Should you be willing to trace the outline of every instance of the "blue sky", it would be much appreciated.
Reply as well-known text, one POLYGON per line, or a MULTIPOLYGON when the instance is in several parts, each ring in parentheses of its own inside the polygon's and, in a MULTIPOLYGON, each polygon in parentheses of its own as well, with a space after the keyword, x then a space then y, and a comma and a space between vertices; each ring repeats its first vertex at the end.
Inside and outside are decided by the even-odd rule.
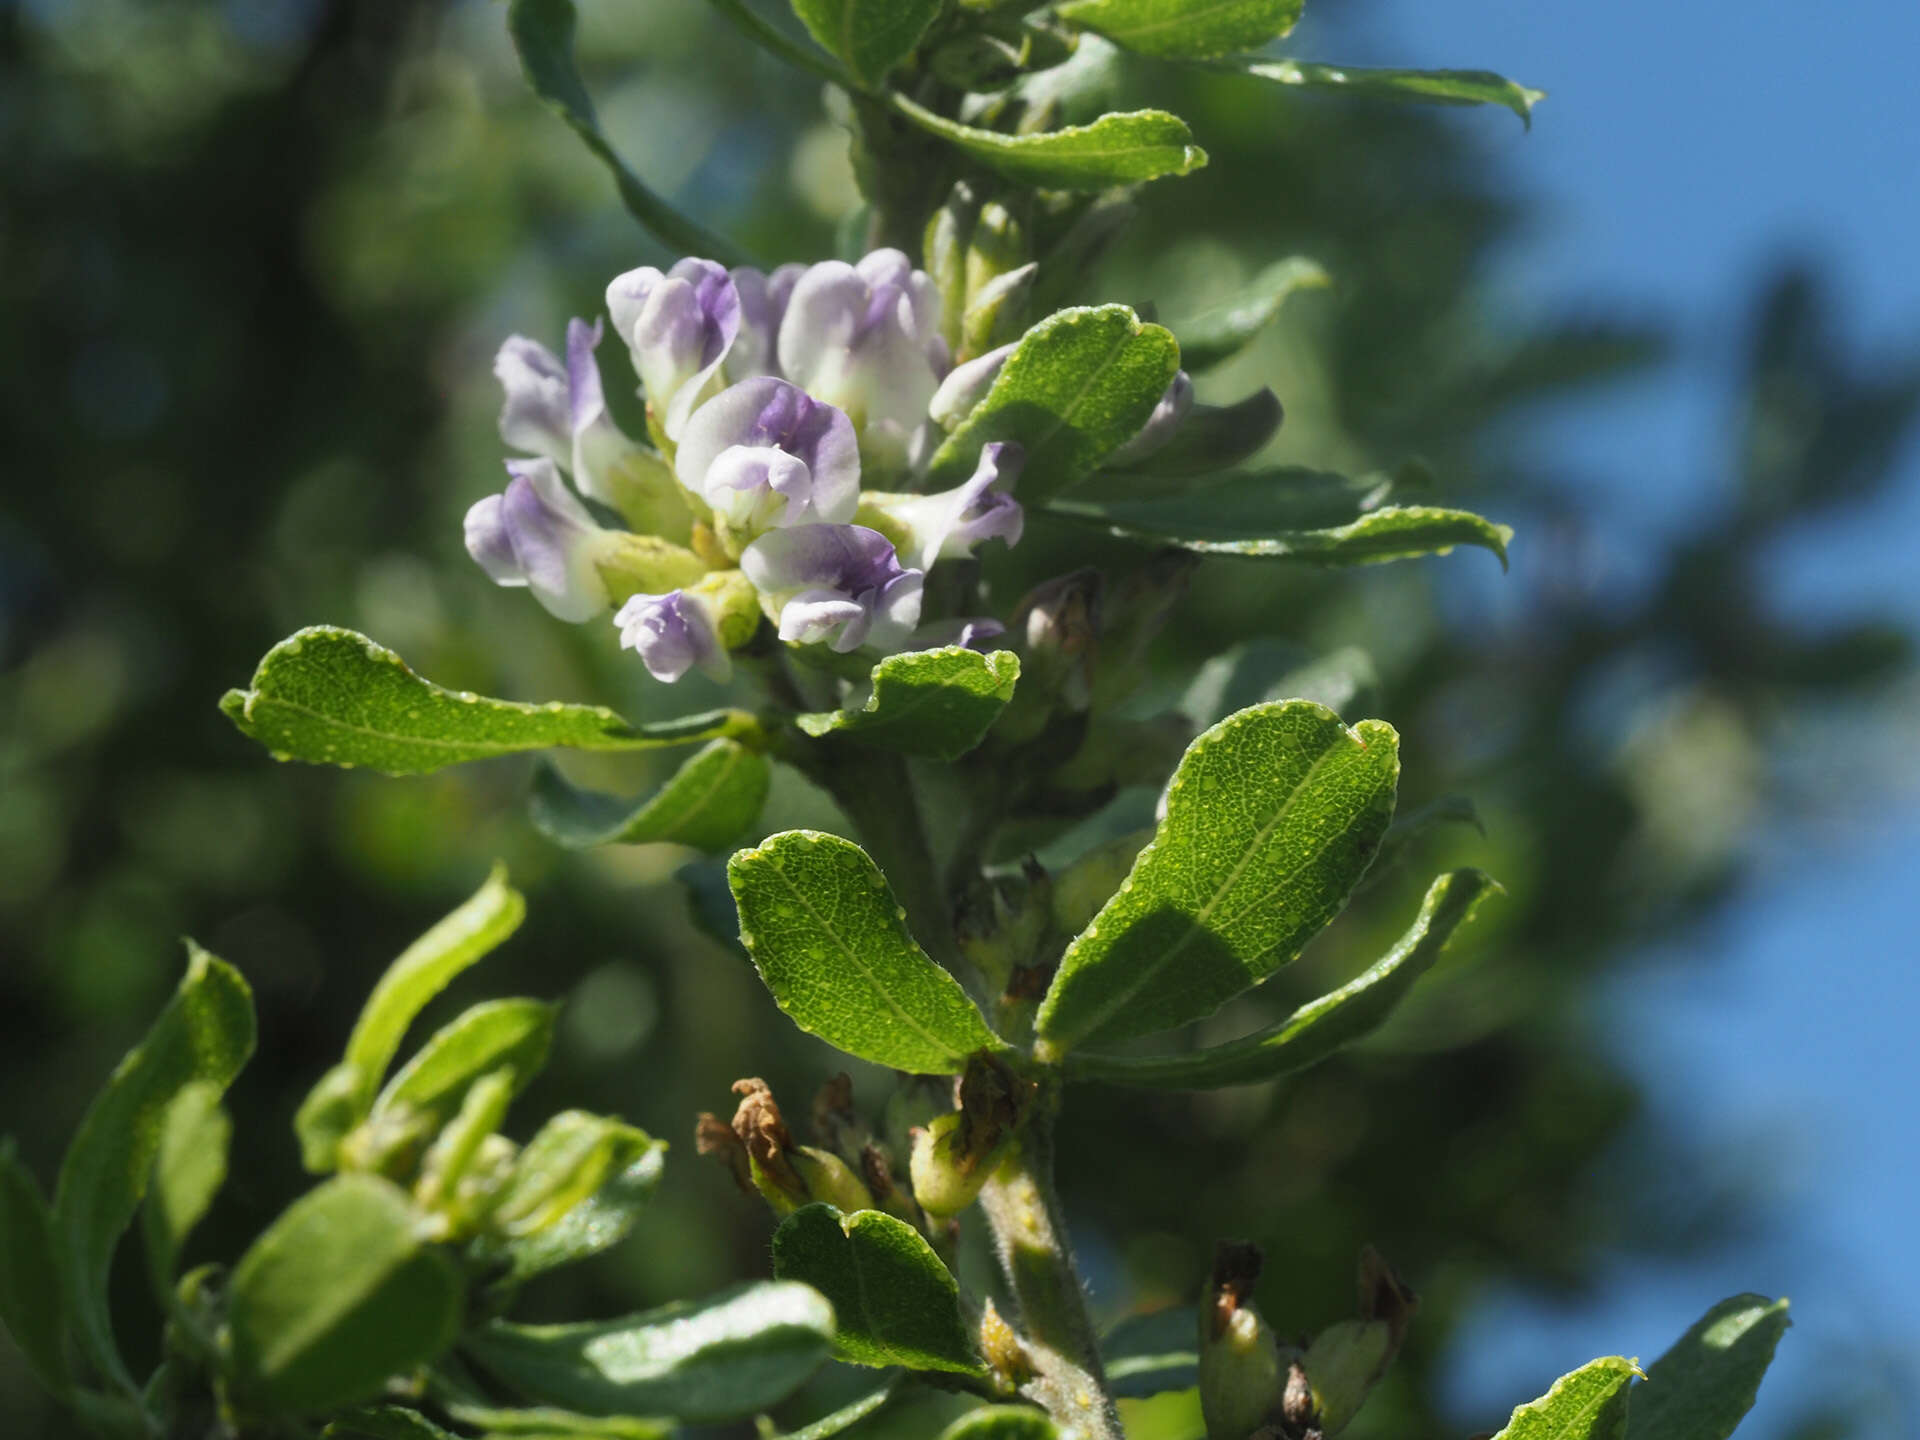
MULTIPOLYGON (((1544 440, 1651 530, 1683 524, 1719 474, 1751 286, 1781 256, 1804 253, 1823 263, 1851 349, 1920 344, 1920 2, 1862 0, 1827 11, 1720 0, 1618 0, 1606 8, 1527 0, 1438 5, 1379 0, 1324 58, 1358 62, 1493 68, 1550 91, 1529 136, 1497 114, 1462 114, 1543 206, 1545 218, 1508 258, 1501 282, 1514 304, 1664 318, 1677 326, 1683 350, 1675 370, 1549 421, 1544 440)), ((1911 773, 1837 821, 1777 825, 1763 840, 1753 874, 1724 916, 1683 936, 1618 982, 1608 1002, 1620 1050, 1646 1082, 1658 1119, 1690 1137, 1701 1153, 1761 1156, 1767 1228, 1695 1268, 1619 1265, 1593 1301, 1561 1311, 1517 1295, 1495 1300, 1460 1346, 1452 1394, 1463 1422, 1600 1352, 1652 1357, 1712 1299, 1745 1288, 1792 1295, 1797 1323, 1745 1435, 1776 1437, 1841 1375, 1885 1404, 1870 1434, 1913 1433, 1920 1401, 1920 1121, 1919 981, 1913 895, 1920 877, 1920 792, 1911 773)), ((1775 593, 1796 614, 1834 614, 1865 604, 1920 624, 1920 447, 1908 448, 1896 497, 1781 550, 1775 593)), ((1312 58, 1333 33, 1308 24, 1293 49, 1312 58)))

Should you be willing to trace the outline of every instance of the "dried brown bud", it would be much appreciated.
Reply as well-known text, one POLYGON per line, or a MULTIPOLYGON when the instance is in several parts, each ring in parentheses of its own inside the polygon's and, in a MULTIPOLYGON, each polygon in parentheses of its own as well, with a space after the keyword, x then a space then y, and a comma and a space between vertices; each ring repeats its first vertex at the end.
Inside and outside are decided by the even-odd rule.
POLYGON ((710 1112, 704 1112, 698 1118, 695 1137, 697 1153, 715 1158, 730 1171, 741 1188, 748 1193, 753 1193, 750 1163, 746 1149, 732 1127, 710 1112))
POLYGON ((1362 1320, 1379 1320, 1387 1322, 1392 1339, 1392 1350, 1397 1351, 1418 1308, 1418 1297, 1411 1287, 1405 1284, 1378 1250, 1368 1244, 1361 1252, 1358 1269, 1359 1315, 1362 1320))
POLYGON ((736 1081, 731 1089, 742 1097, 733 1119, 733 1129, 749 1156, 756 1180, 764 1187, 769 1184, 788 1197, 794 1205, 805 1204, 808 1198, 806 1186, 794 1169, 789 1156, 795 1144, 769 1086, 756 1076, 736 1081))

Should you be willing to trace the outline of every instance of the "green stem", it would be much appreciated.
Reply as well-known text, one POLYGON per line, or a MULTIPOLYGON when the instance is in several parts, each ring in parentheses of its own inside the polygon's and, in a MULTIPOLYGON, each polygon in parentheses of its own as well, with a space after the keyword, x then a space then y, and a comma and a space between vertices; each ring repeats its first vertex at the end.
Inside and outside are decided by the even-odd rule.
POLYGON ((1084 1292, 1068 1243, 1063 1214, 1053 1182, 1053 1126, 1058 1094, 1049 1086, 1037 1096, 1032 1115, 1015 1148, 982 1190, 980 1203, 992 1229, 1004 1271, 1019 1306, 1022 1330, 1038 1374, 1022 1391, 1047 1409, 1062 1432, 1074 1431, 1090 1440, 1123 1440, 1116 1406, 1108 1389, 1094 1328, 1087 1311, 1084 1292))

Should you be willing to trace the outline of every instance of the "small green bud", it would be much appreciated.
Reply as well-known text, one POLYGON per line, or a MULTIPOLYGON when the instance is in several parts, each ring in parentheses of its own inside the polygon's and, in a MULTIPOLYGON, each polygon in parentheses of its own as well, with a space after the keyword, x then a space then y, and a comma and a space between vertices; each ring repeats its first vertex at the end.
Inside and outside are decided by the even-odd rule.
POLYGON ((971 1057, 958 1085, 958 1109, 938 1116, 915 1134, 910 1167, 916 1201, 930 1214, 942 1217, 958 1214, 975 1200, 985 1182, 1006 1155, 1016 1135, 1031 1094, 1031 1086, 998 1058, 984 1053, 971 1057))
POLYGON ((1015 610, 1008 631, 1008 642, 1022 655, 1021 683, 995 731, 997 741, 1016 744, 1036 737, 1056 713, 1081 714, 1091 701, 1093 667, 1099 643, 1099 622, 1104 583, 1100 571, 1088 566, 1042 583, 1024 597, 1015 610))
POLYGON ((826 1202, 847 1213, 874 1208, 874 1197, 858 1175, 838 1156, 813 1146, 797 1146, 791 1154, 791 1163, 805 1190, 808 1202, 826 1202))
POLYGON ((689 542, 695 517, 693 497, 681 486, 664 456, 653 450, 636 445, 623 448, 617 457, 598 471, 596 478, 605 494, 633 531, 683 545, 689 542))
POLYGON ((1198 1377, 1201 1402, 1208 1440, 1245 1440, 1278 1413, 1285 1395, 1290 1366, 1273 1332, 1249 1301, 1263 1262, 1260 1250, 1250 1244, 1222 1241, 1217 1247, 1209 1288, 1200 1310, 1198 1377))
POLYGON ((873 1197, 864 1182, 844 1160, 827 1150, 796 1145, 769 1087, 762 1079, 750 1078, 737 1081, 732 1089, 742 1097, 730 1127, 710 1114, 701 1115, 695 1136, 699 1152, 715 1156, 728 1166, 743 1189, 756 1190, 781 1217, 806 1204, 821 1200, 847 1212, 873 1208, 873 1197))
POLYGON ((746 645, 757 630, 761 617, 761 608, 757 590, 737 568, 713 571, 687 587, 689 593, 707 599, 721 646, 730 651, 746 645))
POLYGON ((916 1132, 911 1159, 911 1178, 916 1200, 929 1213, 942 1217, 957 1214, 975 1201, 992 1167, 968 1162, 958 1143, 964 1119, 957 1111, 936 1117, 932 1124, 916 1132))
POLYGON ((1340 1433, 1353 1418, 1374 1382, 1383 1372, 1392 1349, 1391 1328, 1385 1320, 1350 1320, 1337 1323, 1319 1334, 1307 1351, 1303 1362, 1322 1433, 1329 1438, 1340 1433))
POLYGON ((986 353, 1017 338, 1024 332, 1029 300, 1038 271, 1037 262, 1030 262, 993 278, 971 293, 961 324, 961 336, 957 359, 963 361, 986 353))
POLYGON ((965 181, 956 183, 944 204, 930 216, 923 238, 923 263, 941 301, 941 330, 950 347, 957 351, 960 340, 960 325, 967 301, 966 257, 967 248, 979 209, 978 197, 965 181))
POLYGON ((606 549, 596 557, 595 568, 607 588, 612 604, 617 607, 636 594, 657 595, 690 586, 707 574, 711 567, 691 550, 654 536, 622 531, 608 531, 606 549))

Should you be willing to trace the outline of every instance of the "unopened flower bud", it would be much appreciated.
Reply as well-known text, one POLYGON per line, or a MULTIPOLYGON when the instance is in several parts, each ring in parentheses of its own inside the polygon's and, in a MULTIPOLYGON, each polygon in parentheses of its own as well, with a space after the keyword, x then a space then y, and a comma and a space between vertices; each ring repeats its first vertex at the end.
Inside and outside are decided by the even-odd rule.
POLYGON ((1017 347, 1017 342, 1008 342, 986 353, 964 361, 949 372, 929 402, 929 413, 935 422, 948 431, 955 429, 989 393, 1005 365, 1017 347))
POLYGON ((930 216, 922 240, 924 268, 940 300, 940 329, 950 349, 957 349, 960 338, 960 322, 967 302, 966 247, 980 205, 972 187, 963 180, 955 184, 945 203, 930 216))
POLYGON ((962 320, 962 339, 960 353, 964 358, 979 355, 1001 345, 1015 343, 1025 327, 1028 304, 1038 273, 1038 262, 1030 263, 994 277, 972 294, 962 320))
POLYGON ((971 1057, 958 1085, 958 1110, 941 1115, 915 1135, 911 1164, 915 1200, 932 1215, 955 1215, 972 1203, 1013 1142, 1032 1088, 1001 1060, 985 1053, 971 1057))
POLYGON ((1249 1300, 1263 1261, 1259 1249, 1246 1243, 1223 1242, 1217 1247, 1210 1285, 1200 1310, 1198 1376, 1201 1404, 1208 1440, 1246 1440, 1278 1411, 1284 1396, 1289 1365, 1274 1334, 1249 1300))
POLYGON ((1106 463, 1118 466, 1138 461, 1154 453, 1169 443, 1192 409, 1194 398, 1192 382, 1186 371, 1179 370, 1147 420, 1136 434, 1106 457, 1106 463))
POLYGON ((872 1208, 872 1197, 859 1177, 840 1157, 811 1146, 796 1146, 769 1087, 759 1078, 738 1080, 732 1089, 742 1097, 730 1128, 738 1143, 738 1151, 721 1139, 712 1116, 703 1117, 697 1136, 702 1153, 716 1153, 730 1168, 761 1194, 778 1215, 785 1215, 805 1204, 821 1201, 847 1212, 872 1208), (739 1165, 742 1154, 746 1161, 744 1173, 739 1165))
POLYGON ((1384 1371, 1392 1346, 1391 1328, 1384 1320, 1338 1322, 1320 1333, 1307 1350, 1303 1363, 1322 1433, 1329 1438, 1340 1433, 1356 1414, 1371 1387, 1384 1371))
POLYGON ((1099 645, 1101 604, 1104 582, 1100 572, 1088 566, 1039 585, 1015 609, 1009 627, 1010 645, 1022 655, 1021 684, 995 732, 999 743, 1016 744, 1039 735, 1056 713, 1075 715, 1085 712, 1091 700, 1093 668, 1099 645))

